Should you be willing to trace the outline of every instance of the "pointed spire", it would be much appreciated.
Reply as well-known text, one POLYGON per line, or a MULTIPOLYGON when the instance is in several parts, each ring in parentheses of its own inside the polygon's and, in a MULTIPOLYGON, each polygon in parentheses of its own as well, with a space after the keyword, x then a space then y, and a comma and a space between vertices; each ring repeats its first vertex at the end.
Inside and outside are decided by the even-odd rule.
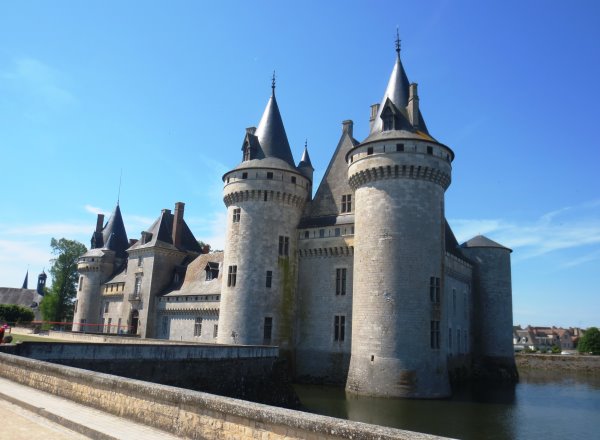
POLYGON ((126 250, 129 246, 129 244, 119 205, 117 204, 113 213, 109 219, 107 224, 102 231, 104 248, 115 251, 117 258, 124 258, 126 255, 126 250))
POLYGON ((28 289, 28 269, 27 269, 25 278, 24 279, 23 286, 22 284, 22 289, 28 289))
POLYGON ((298 168, 305 167, 309 167, 314 170, 314 168, 312 165, 309 155, 307 145, 307 139, 305 142, 305 147, 303 152, 302 157, 298 165, 298 168))
POLYGON ((254 134, 258 139, 262 151, 265 158, 274 157, 283 160, 292 166, 295 166, 289 143, 275 96, 275 76, 273 73, 272 84, 272 94, 268 102, 259 124, 254 134))
MULTIPOLYGON (((379 106, 371 127, 370 133, 381 132, 383 129, 383 122, 381 118, 382 113, 385 109, 388 98, 410 126, 407 108, 409 103, 410 91, 410 83, 400 58, 400 41, 398 30, 397 32, 395 43, 395 48, 397 55, 393 69, 391 74, 383 97, 379 106)), ((421 122, 419 130, 427 132, 424 122, 419 112, 419 118, 421 122)))

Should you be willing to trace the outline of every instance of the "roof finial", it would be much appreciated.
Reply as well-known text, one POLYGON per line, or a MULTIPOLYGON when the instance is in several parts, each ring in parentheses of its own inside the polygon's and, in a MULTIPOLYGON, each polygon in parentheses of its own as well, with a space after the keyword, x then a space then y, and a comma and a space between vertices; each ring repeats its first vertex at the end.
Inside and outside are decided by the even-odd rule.
POLYGON ((307 138, 305 138, 305 149, 307 149, 307 138))
POLYGON ((118 190, 117 205, 119 205, 120 201, 121 182, 122 180, 122 167, 120 171, 119 185, 118 190))
POLYGON ((275 95, 276 79, 275 70, 273 71, 272 80, 272 95, 275 95))
POLYGON ((398 57, 400 56, 401 42, 400 38, 399 37, 399 30, 397 26, 397 36, 395 42, 396 50, 398 57))

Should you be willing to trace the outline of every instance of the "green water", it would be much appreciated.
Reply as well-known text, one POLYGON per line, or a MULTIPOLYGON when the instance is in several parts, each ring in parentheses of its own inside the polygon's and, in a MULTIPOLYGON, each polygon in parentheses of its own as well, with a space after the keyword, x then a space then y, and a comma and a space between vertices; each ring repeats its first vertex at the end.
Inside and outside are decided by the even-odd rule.
POLYGON ((600 439, 600 373, 592 375, 588 374, 543 372, 521 372, 520 382, 514 386, 494 387, 472 387, 456 390, 452 398, 444 400, 418 400, 369 398, 347 395, 343 389, 323 386, 297 385, 296 390, 307 411, 330 416, 403 429, 462 439, 489 439, 493 440, 516 439, 600 439))

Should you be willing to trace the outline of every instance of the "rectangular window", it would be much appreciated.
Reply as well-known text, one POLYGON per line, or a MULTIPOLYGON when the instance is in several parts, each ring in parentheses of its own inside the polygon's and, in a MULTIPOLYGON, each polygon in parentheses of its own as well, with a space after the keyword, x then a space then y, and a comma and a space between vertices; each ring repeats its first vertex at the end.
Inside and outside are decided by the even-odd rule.
POLYGON ((285 236, 279 236, 279 256, 289 256, 289 237, 285 236))
POLYGON ((233 222, 235 223, 240 222, 241 210, 241 208, 234 208, 233 211, 233 222))
POLYGON ((397 144, 396 145, 396 151, 399 152, 403 152, 404 150, 404 144, 399 143, 397 144))
POLYGON ((367 155, 372 155, 373 153, 373 147, 368 147, 367 151, 367 155))
POLYGON ((218 324, 214 324, 213 329, 213 338, 217 338, 218 334, 218 324))
POLYGON ((111 326, 112 322, 112 318, 108 318, 107 329, 107 333, 112 333, 112 329, 111 326))
POLYGON ((433 147, 429 146, 427 146, 427 154, 432 155, 433 153, 433 147))
POLYGON ((143 257, 139 256, 141 257, 138 257, 137 265, 138 267, 142 267, 143 265, 143 257))
POLYGON ((198 337, 201 336, 202 330, 202 319, 201 317, 197 317, 195 318, 194 327, 194 336, 198 337))
POLYGON ((352 211, 352 195, 350 194, 348 195, 343 195, 342 197, 342 201, 341 212, 344 213, 348 213, 352 211))
POLYGON ((107 300, 104 304, 104 313, 108 313, 109 311, 109 303, 107 300))
POLYGON ((273 172, 267 172, 267 179, 273 179, 273 172))
POLYGON ((345 295, 346 293, 346 285, 347 269, 345 268, 340 268, 336 269, 336 295, 345 295))
POLYGON ((272 271, 266 271, 266 288, 271 288, 272 284, 272 278, 273 274, 272 271))
POLYGON ((320 238, 324 238, 325 236, 325 229, 319 229, 319 236, 320 238))
POLYGON ((339 342, 344 341, 345 337, 345 316, 343 315, 335 315, 334 318, 334 340, 339 342))
POLYGON ((248 174, 247 172, 243 172, 242 175, 242 179, 247 179, 248 175, 248 174))
POLYGON ((335 228, 335 236, 338 237, 341 235, 341 231, 340 228, 335 228))
POLYGON ((263 337, 264 341, 271 341, 272 335, 272 317, 265 317, 264 320, 264 335, 263 337))
POLYGON ((432 349, 439 349, 440 347, 440 321, 435 321, 435 320, 430 322, 430 345, 432 349))
POLYGON ((141 291, 142 276, 137 276, 135 280, 134 293, 135 296, 139 296, 141 291))
POLYGON ((295 184, 296 182, 296 176, 291 176, 291 183, 295 184))
POLYGON ((305 239, 308 239, 309 237, 309 231, 305 231, 304 236, 305 239))
POLYGON ((237 270, 237 265, 232 265, 228 267, 228 281, 227 283, 228 287, 232 287, 236 286, 237 270))
POLYGON ((430 299, 432 303, 440 303, 440 278, 438 277, 430 277, 430 299))
POLYGON ((121 329, 121 324, 122 320, 120 317, 118 320, 117 328, 117 332, 118 334, 122 334, 123 333, 121 329))
POLYGON ((452 289, 453 308, 453 313, 455 316, 456 312, 456 289, 452 289))

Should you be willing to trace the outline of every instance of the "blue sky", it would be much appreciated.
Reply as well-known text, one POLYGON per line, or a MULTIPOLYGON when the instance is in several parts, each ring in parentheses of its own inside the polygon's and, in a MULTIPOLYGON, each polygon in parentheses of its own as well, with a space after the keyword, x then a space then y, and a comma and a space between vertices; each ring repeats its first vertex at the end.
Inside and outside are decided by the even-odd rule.
POLYGON ((98 211, 109 213, 115 206, 122 169, 121 206, 129 236, 134 239, 165 209, 180 201, 186 202, 186 219, 197 238, 223 248, 225 211, 221 195, 221 174, 239 163, 245 127, 257 125, 269 97, 272 70, 276 70, 278 101, 296 162, 307 139, 318 183, 341 134, 341 120, 353 119, 356 139, 367 137, 369 106, 380 101, 395 59, 394 40, 397 26, 402 40, 402 59, 410 80, 419 83, 420 106, 432 135, 455 150, 453 181, 446 195, 446 214, 460 242, 481 233, 512 248, 514 324, 581 326, 600 325, 600 153, 598 135, 600 91, 600 3, 592 1, 422 1, 306 1, 300 2, 98 1, 54 1, 0 2, 0 285, 20 287, 27 267, 34 276, 50 263, 50 237, 78 239, 88 246, 98 211))

